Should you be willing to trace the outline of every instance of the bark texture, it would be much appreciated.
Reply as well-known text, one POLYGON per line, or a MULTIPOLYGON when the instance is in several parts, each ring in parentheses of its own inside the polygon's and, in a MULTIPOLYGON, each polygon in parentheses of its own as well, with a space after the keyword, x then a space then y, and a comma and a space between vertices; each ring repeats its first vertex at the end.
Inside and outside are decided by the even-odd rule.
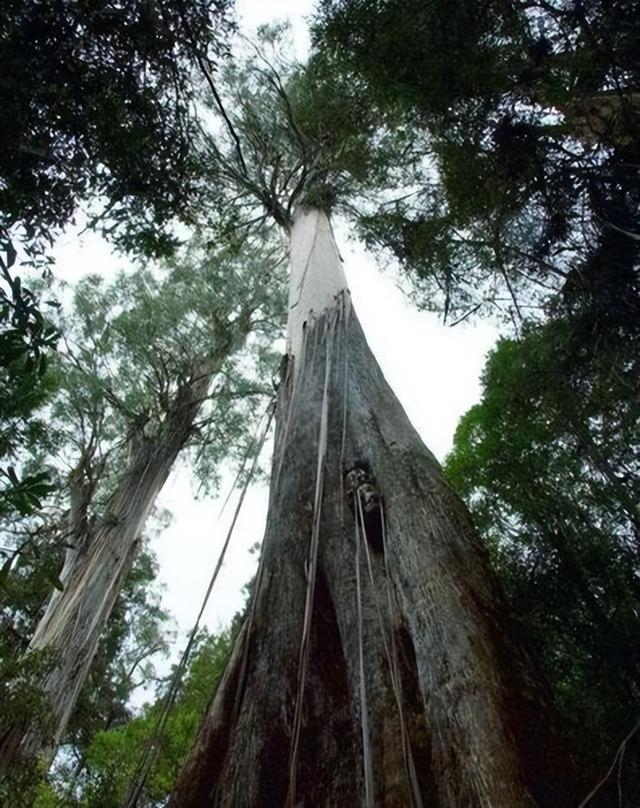
POLYGON ((51 707, 53 723, 50 728, 28 724, 12 727, 0 740, 0 774, 18 758, 29 758, 39 754, 49 758, 61 741, 81 690, 88 676, 100 638, 124 581, 132 567, 141 531, 158 494, 168 477, 177 456, 189 439, 196 416, 210 384, 212 372, 199 372, 182 385, 168 409, 161 427, 153 439, 140 439, 99 523, 91 528, 88 523, 86 497, 80 486, 72 490, 70 514, 71 539, 61 575, 63 590, 54 592, 32 638, 30 650, 47 650, 54 664, 42 687, 51 707))
POLYGON ((252 606, 223 680, 205 716, 200 735, 171 798, 170 808, 204 808, 208 806, 425 806, 510 808, 571 805, 569 763, 546 723, 546 708, 525 654, 507 639, 499 597, 465 508, 443 480, 438 463, 420 440, 374 359, 345 291, 339 293, 332 307, 307 320, 296 357, 290 359, 281 385, 268 519, 252 606))

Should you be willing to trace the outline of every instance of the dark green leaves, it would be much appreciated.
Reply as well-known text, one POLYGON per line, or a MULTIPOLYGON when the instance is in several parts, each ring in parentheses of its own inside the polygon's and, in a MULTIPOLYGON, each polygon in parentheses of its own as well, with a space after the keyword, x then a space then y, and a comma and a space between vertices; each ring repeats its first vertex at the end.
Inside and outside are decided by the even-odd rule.
POLYGON ((369 208, 363 221, 369 242, 392 253, 418 281, 428 305, 465 316, 473 311, 504 312, 517 321, 567 291, 573 304, 589 305, 610 295, 602 286, 608 277, 624 294, 638 296, 637 271, 640 258, 636 227, 640 190, 636 166, 639 149, 638 59, 631 57, 630 43, 639 41, 640 3, 623 0, 587 3, 514 3, 495 0, 482 4, 453 0, 325 0, 314 26, 316 50, 331 63, 337 91, 346 80, 356 87, 360 100, 378 111, 380 125, 393 132, 406 132, 422 148, 398 148, 388 158, 398 173, 413 176, 414 199, 397 206, 390 218, 387 199, 375 212, 369 208), (449 228, 441 261, 432 263, 433 251, 426 242, 420 254, 413 236, 416 226, 445 219, 449 228), (570 273, 590 275, 589 286, 565 282, 570 273), (442 262, 450 261, 450 275, 443 273, 442 262))
POLYGON ((13 467, 9 466, 5 469, 0 469, 0 478, 4 477, 5 484, 0 490, 0 500, 5 508, 9 507, 14 508, 23 516, 38 510, 42 507, 42 498, 53 492, 56 488, 51 484, 48 472, 41 472, 37 474, 25 476, 19 479, 13 467))
POLYGON ((220 56, 229 27, 227 0, 194 0, 173 4, 163 2, 125 3, 63 2, 31 4, 10 0, 3 5, 0 38, 4 66, 0 80, 0 107, 4 110, 0 127, 0 226, 23 225, 28 249, 33 252, 50 242, 55 232, 71 222, 79 204, 99 196, 104 201, 103 210, 92 223, 132 249, 157 254, 170 247, 169 223, 187 209, 198 171, 193 145, 197 127, 192 108, 193 90, 190 73, 195 60, 188 31, 193 32, 199 49, 213 58, 220 56))
POLYGON ((47 352, 54 350, 59 336, 57 330, 41 313, 36 296, 22 285, 20 278, 10 273, 16 262, 16 251, 12 242, 4 231, 0 230, 0 363, 0 464, 0 516, 10 515, 12 511, 24 516, 40 509, 42 498, 52 491, 46 472, 23 474, 21 480, 11 465, 3 466, 9 458, 19 459, 21 448, 29 441, 32 428, 36 423, 34 412, 45 401, 52 383, 47 377, 47 352))
MULTIPOLYGON (((489 359, 483 375, 483 398, 461 419, 446 467, 447 477, 468 502, 509 595, 512 611, 552 684, 555 702, 588 773, 608 766, 612 750, 625 735, 635 708, 634 688, 640 673, 637 567, 640 556, 640 515, 637 508, 639 395, 638 335, 599 324, 583 315, 528 329, 521 340, 502 340, 489 359)), ((638 761, 631 755, 626 765, 625 793, 636 795, 638 761)))

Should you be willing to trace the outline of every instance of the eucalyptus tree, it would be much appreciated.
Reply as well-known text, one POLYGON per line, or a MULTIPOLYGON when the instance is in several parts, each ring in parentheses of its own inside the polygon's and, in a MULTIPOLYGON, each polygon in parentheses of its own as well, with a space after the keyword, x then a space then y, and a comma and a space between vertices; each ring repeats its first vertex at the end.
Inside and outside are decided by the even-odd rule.
MULTIPOLYGON (((352 305, 329 218, 330 208, 346 203, 362 186, 357 167, 384 173, 384 139, 370 111, 362 109, 360 127, 344 140, 332 123, 333 107, 314 104, 314 67, 289 70, 277 63, 264 44, 239 67, 228 67, 223 87, 202 64, 220 126, 207 145, 217 183, 234 189, 239 223, 272 217, 289 235, 290 270, 287 351, 279 392, 269 511, 257 578, 248 614, 197 740, 170 801, 170 806, 335 804, 396 805, 554 805, 571 802, 572 767, 550 724, 543 688, 527 656, 510 632, 499 592, 465 508, 443 479, 439 464, 418 437, 372 355, 352 305)), ((335 110, 349 116, 348 89, 335 110)))
POLYGON ((43 3, 6 0, 0 18, 0 47, 4 56, 0 82, 0 106, 4 111, 0 125, 0 385, 3 391, 0 400, 0 508, 12 508, 16 517, 30 505, 33 509, 48 489, 44 475, 20 476, 15 456, 24 439, 23 428, 35 398, 47 392, 37 373, 57 344, 57 334, 36 294, 25 285, 25 275, 33 261, 50 270, 54 262, 48 250, 65 227, 77 224, 77 216, 125 250, 144 256, 167 254, 177 246, 173 220, 188 220, 188 207, 200 176, 195 145, 199 124, 195 111, 190 50, 186 30, 196 36, 200 47, 212 61, 222 58, 232 24, 230 0, 182 0, 179 4, 153 1, 129 3, 65 0, 43 3), (22 262, 14 245, 19 244, 22 262))
POLYGON ((201 477, 214 485, 216 464, 242 450, 257 415, 255 404, 274 392, 263 380, 272 365, 269 347, 281 311, 277 255, 267 243, 253 247, 251 258, 241 260, 232 252, 213 254, 204 242, 181 256, 167 271, 147 269, 119 277, 111 286, 93 275, 82 281, 76 289, 72 316, 62 325, 68 350, 59 367, 66 383, 52 410, 53 419, 59 416, 69 449, 65 459, 69 466, 65 489, 67 504, 63 533, 66 552, 58 583, 31 638, 29 651, 46 653, 52 664, 42 684, 53 716, 53 729, 26 721, 5 729, 2 739, 2 762, 52 751, 61 740, 96 653, 98 641, 136 555, 144 524, 182 449, 194 450, 201 477))

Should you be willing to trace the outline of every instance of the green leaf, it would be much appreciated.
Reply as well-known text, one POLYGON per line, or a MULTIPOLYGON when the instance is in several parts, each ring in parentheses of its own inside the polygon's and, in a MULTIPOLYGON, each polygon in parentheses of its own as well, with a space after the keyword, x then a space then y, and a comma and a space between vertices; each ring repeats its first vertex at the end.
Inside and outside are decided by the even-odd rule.
POLYGON ((7 558, 0 569, 0 586, 6 587, 6 581, 12 566, 13 561, 13 557, 11 556, 7 558))
POLYGON ((8 241, 6 248, 7 264, 7 269, 12 267, 16 260, 17 256, 17 252, 14 247, 12 242, 8 241))

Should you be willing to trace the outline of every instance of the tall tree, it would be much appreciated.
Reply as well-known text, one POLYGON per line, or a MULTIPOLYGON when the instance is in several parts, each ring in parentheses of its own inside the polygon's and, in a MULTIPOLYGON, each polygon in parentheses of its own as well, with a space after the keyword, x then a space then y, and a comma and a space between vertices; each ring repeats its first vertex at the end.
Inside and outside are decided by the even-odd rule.
POLYGON ((500 611, 500 600, 464 507, 443 481, 438 464, 422 444, 376 364, 349 301, 343 271, 327 217, 321 210, 301 209, 292 228, 288 362, 279 397, 279 421, 272 472, 270 507, 258 582, 250 616, 207 717, 197 745, 172 798, 171 806, 198 806, 209 800, 228 805, 294 804, 301 798, 314 804, 342 802, 393 805, 426 804, 433 798, 445 804, 554 805, 566 795, 567 764, 545 723, 546 707, 525 656, 510 638, 500 611))
POLYGON ((544 693, 525 653, 512 638, 501 610, 501 598, 464 507, 444 481, 438 464, 420 440, 376 364, 352 307, 327 211, 355 181, 340 165, 343 155, 322 109, 309 109, 304 70, 288 77, 261 53, 236 75, 228 77, 227 93, 215 92, 214 105, 227 132, 209 145, 218 178, 237 188, 241 198, 262 205, 290 233, 290 270, 287 360, 280 384, 268 520, 253 600, 223 678, 171 800, 170 806, 315 804, 420 805, 436 800, 443 804, 550 805, 571 801, 571 765, 556 739, 546 710, 544 693))
POLYGON ((14 426, 29 419, 29 406, 45 391, 39 380, 47 355, 55 348, 58 337, 36 295, 24 283, 24 271, 34 262, 49 269, 53 260, 46 252, 65 226, 74 223, 81 207, 89 225, 123 248, 142 255, 168 254, 177 244, 173 221, 189 219, 188 207, 199 178, 196 142, 199 125, 194 105, 193 60, 187 29, 210 60, 221 58, 231 26, 231 0, 185 0, 178 5, 154 1, 127 3, 59 0, 41 3, 7 0, 0 16, 0 44, 4 61, 0 85, 0 105, 4 111, 0 125, 0 382, 4 391, 0 403, 0 428, 4 437, 0 445, 0 507, 11 507, 16 515, 38 502, 48 488, 43 474, 23 478, 16 470, 14 426), (20 242, 22 269, 15 245, 20 242))
POLYGON ((70 346, 68 361, 73 364, 65 407, 74 408, 77 450, 69 476, 65 539, 67 548, 59 582, 35 630, 29 646, 33 652, 45 651, 54 662, 42 685, 54 717, 54 729, 25 720, 3 730, 2 761, 4 768, 16 757, 52 751, 61 740, 96 653, 99 638, 134 559, 144 523, 181 450, 196 443, 207 448, 200 458, 211 483, 217 461, 229 454, 229 442, 243 435, 253 418, 246 406, 230 406, 270 392, 243 374, 236 356, 254 328, 253 351, 259 376, 269 369, 270 356, 259 336, 262 328, 271 333, 278 316, 279 298, 275 258, 266 247, 244 263, 230 255, 208 255, 202 249, 184 257, 161 282, 149 270, 121 279, 108 289, 96 277, 84 281, 76 297, 75 313, 78 347, 70 346))

